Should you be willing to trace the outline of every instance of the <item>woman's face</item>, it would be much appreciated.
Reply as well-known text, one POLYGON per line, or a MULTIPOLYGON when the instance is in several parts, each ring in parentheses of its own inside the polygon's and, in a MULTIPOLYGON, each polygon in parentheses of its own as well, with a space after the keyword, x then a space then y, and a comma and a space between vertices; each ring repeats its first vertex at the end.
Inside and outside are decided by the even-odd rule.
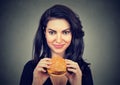
POLYGON ((70 26, 68 22, 64 19, 59 19, 55 18, 53 19, 52 19, 48 21, 45 34, 47 43, 50 49, 51 49, 52 55, 55 54, 60 54, 61 55, 65 53, 65 51, 69 46, 71 42, 72 36, 70 29, 70 26))

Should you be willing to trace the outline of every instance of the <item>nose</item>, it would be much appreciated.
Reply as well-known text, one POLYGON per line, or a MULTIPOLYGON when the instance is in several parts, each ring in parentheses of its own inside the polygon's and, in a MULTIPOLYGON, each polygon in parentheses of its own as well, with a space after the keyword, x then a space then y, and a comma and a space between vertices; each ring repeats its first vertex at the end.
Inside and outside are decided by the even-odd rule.
POLYGON ((57 34, 56 41, 57 43, 61 43, 62 41, 62 35, 61 34, 57 34))

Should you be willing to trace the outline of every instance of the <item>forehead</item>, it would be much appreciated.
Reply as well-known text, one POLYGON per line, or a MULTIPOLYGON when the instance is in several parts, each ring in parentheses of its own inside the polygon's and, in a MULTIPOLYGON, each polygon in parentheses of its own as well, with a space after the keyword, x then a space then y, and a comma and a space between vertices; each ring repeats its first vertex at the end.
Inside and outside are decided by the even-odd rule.
POLYGON ((62 30, 70 28, 70 25, 68 21, 64 19, 60 19, 55 18, 51 19, 50 19, 47 24, 47 28, 46 29, 60 30, 62 30))

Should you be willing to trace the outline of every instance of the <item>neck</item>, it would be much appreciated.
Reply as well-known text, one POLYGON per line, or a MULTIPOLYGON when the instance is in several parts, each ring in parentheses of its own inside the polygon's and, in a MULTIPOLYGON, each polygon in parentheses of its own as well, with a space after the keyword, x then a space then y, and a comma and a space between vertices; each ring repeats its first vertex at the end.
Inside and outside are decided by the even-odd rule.
POLYGON ((64 57, 65 53, 56 53, 52 52, 52 57, 57 56, 59 56, 64 57))

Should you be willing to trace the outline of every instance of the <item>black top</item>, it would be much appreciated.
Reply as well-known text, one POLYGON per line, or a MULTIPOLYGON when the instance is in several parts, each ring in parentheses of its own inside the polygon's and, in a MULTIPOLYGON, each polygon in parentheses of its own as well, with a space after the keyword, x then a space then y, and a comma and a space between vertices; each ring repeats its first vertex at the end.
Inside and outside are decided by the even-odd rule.
MULTIPOLYGON (((37 64, 34 63, 32 59, 31 61, 27 62, 26 65, 25 65, 21 76, 20 83, 19 85, 32 85, 33 76, 33 72, 37 64)), ((91 71, 88 65, 86 63, 86 67, 84 64, 84 68, 85 69, 81 68, 82 72, 82 85, 93 85, 92 74, 91 76, 91 71)), ((45 85, 52 85, 52 83, 49 77, 44 84, 45 85)), ((68 80, 67 85, 70 85, 69 81, 68 80)), ((81 62, 78 62, 79 66, 81 66, 80 63, 81 62)))

